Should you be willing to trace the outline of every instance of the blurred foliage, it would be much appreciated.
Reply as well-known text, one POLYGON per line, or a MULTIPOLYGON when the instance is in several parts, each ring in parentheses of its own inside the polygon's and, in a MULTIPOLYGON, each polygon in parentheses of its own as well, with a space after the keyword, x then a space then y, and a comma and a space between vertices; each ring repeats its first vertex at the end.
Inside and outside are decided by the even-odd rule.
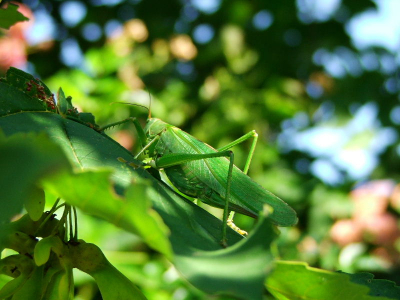
MULTIPOLYGON (((334 14, 324 20, 318 19, 318 12, 302 9, 307 1, 268 2, 264 1, 210 1, 216 5, 212 10, 205 10, 199 1, 175 1, 163 2, 151 0, 133 1, 24 1, 36 14, 46 12, 55 22, 55 33, 52 40, 26 46, 27 67, 30 72, 42 77, 54 92, 61 86, 67 95, 72 95, 80 110, 94 113, 98 123, 103 125, 132 116, 146 118, 147 112, 142 108, 109 104, 117 100, 151 106, 152 115, 181 128, 216 148, 223 146, 253 129, 261 135, 249 172, 251 177, 294 207, 299 215, 299 225, 294 228, 283 228, 277 243, 277 251, 282 259, 306 261, 315 267, 349 272, 370 271, 378 278, 387 278, 399 283, 399 190, 396 184, 399 180, 398 129, 399 112, 398 55, 384 48, 372 47, 362 50, 354 46, 346 28, 350 19, 365 11, 376 9, 375 2, 343 0, 334 14), (354 120, 358 109, 372 102, 378 111, 373 118, 374 128, 361 128, 337 149, 363 150, 382 147, 375 156, 368 156, 365 164, 377 159, 367 176, 354 177, 345 166, 333 162, 341 179, 333 184, 327 184, 312 171, 313 164, 321 159, 330 160, 332 156, 298 147, 290 147, 303 133, 322 128, 339 131, 342 136, 351 131, 346 126, 354 120), (66 2, 80 3, 87 11, 75 25, 66 23, 66 2), (254 18, 261 11, 273 15, 272 24, 263 30, 254 26, 254 18), (321 53, 346 70, 339 76, 334 76, 320 60, 321 53), (82 59, 63 58, 62 49, 75 42, 79 44, 82 59), (195 38, 199 26, 205 24, 212 28, 214 35, 207 43, 195 38), (84 33, 88 25, 95 23, 101 29, 99 38, 93 41, 86 39, 84 33), (392 143, 375 137, 382 127, 391 129, 395 137, 392 143), (372 57, 376 67, 369 66, 363 59, 367 56, 372 57), (121 25, 113 33, 106 34, 112 24, 121 25), (362 183, 374 180, 393 180, 366 184, 362 183)), ((116 230, 97 220, 82 217, 88 228, 85 239, 102 246, 126 268, 126 274, 143 280, 142 288, 156 299, 201 299, 201 295, 182 281, 171 266, 152 252, 144 252, 131 262, 118 258, 119 251, 131 250, 138 242, 130 236, 125 242, 111 234, 116 230), (95 231, 96 226, 102 226, 104 234, 95 231)), ((126 124, 107 132, 128 149, 138 152, 134 126, 126 124)), ((89 299, 97 293, 91 284, 82 279, 82 285, 78 286, 79 299, 89 299)), ((242 168, 250 145, 245 143, 234 148, 236 164, 242 168)), ((250 229, 254 221, 238 214, 234 222, 244 229, 250 229)), ((10 65, 0 64, 5 71, 10 65)), ((12 57, 8 61, 22 62, 12 57)))

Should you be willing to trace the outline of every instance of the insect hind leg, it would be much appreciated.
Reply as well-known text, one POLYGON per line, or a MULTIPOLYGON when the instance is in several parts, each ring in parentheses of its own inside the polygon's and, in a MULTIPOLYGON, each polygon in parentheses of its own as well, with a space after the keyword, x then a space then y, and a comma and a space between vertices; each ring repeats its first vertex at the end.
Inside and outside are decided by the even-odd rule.
MULTIPOLYGON (((248 170, 253 156, 258 139, 258 135, 256 131, 254 130, 253 130, 234 141, 223 147, 218 149, 218 151, 222 151, 227 150, 247 140, 248 139, 253 138, 248 157, 247 158, 244 169, 243 168, 243 173, 247 175, 248 170)), ((227 220, 229 226, 240 234, 243 235, 247 235, 246 231, 242 230, 233 223, 233 220, 235 212, 231 211, 227 220)))
POLYGON ((227 150, 247 140, 248 139, 253 138, 253 140, 252 144, 250 148, 249 154, 246 161, 245 166, 243 170, 243 173, 247 174, 250 165, 255 149, 258 140, 258 136, 257 131, 253 130, 234 141, 225 146, 218 149, 219 152, 227 150))

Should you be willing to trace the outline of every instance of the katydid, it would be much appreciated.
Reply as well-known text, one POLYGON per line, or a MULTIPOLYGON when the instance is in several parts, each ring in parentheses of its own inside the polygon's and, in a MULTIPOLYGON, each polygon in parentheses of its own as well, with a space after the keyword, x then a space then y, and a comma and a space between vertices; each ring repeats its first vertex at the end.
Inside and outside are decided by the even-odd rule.
MULTIPOLYGON (((265 204, 269 205, 273 210, 269 217, 273 223, 280 226, 290 226, 296 224, 297 220, 296 213, 291 207, 279 198, 266 190, 246 175, 255 147, 257 139, 256 131, 252 131, 222 148, 215 149, 176 127, 156 118, 151 118, 150 113, 144 130, 136 118, 130 118, 135 125, 142 148, 135 158, 143 154, 151 160, 150 165, 157 169, 163 169, 169 180, 181 193, 200 200, 206 204, 224 209, 222 233, 222 244, 226 246, 226 229, 229 211, 235 211, 256 218, 265 204), (252 146, 243 172, 234 165, 234 153, 228 149, 250 138, 254 138, 252 146)), ((126 122, 126 120, 105 126, 104 129, 126 122)))

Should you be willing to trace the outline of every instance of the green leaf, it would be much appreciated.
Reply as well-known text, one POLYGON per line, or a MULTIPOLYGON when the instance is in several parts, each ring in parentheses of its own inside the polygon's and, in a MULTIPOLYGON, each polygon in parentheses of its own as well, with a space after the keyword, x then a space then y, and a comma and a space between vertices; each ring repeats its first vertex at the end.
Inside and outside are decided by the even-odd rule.
POLYGON ((26 21, 29 20, 28 18, 23 15, 19 12, 18 11, 18 6, 14 4, 9 3, 7 7, 8 8, 2 9, 0 7, 0 28, 8 29, 13 25, 18 22, 22 21, 26 21))
POLYGON ((65 95, 61 87, 60 87, 57 93, 57 105, 59 112, 62 116, 66 116, 68 109, 73 107, 68 107, 68 103, 69 104, 66 99, 65 95))
POLYGON ((45 205, 45 195, 44 190, 35 186, 31 190, 28 197, 25 200, 24 205, 26 210, 33 221, 38 221, 41 217, 44 211, 45 205))
POLYGON ((83 122, 91 124, 95 124, 95 120, 94 116, 90 113, 79 113, 79 116, 80 118, 83 122))
POLYGON ((0 274, 0 289, 7 283, 13 279, 12 277, 7 276, 3 274, 0 274))
POLYGON ((57 109, 56 106, 54 96, 49 89, 43 82, 29 74, 12 67, 8 69, 5 79, 0 79, 0 116, 7 115, 14 113, 25 111, 42 111, 44 112, 51 111, 59 114, 65 118, 69 118, 75 121, 85 125, 91 128, 99 128, 95 123, 95 117, 90 113, 79 113, 76 108, 72 106, 71 97, 65 97, 61 87, 56 95, 58 96, 57 109))
POLYGON ((63 244, 59 236, 51 236, 42 239, 35 245, 34 254, 34 260, 37 266, 39 266, 43 265, 49 260, 52 248, 53 249, 57 249, 56 253, 60 253, 62 251, 63 245, 63 244))
POLYGON ((57 103, 58 113, 64 117, 77 121, 86 125, 92 128, 98 128, 98 127, 95 122, 95 117, 90 113, 79 113, 76 108, 72 105, 72 97, 68 96, 69 97, 65 97, 65 95, 61 87, 58 91, 57 94, 57 103))
POLYGON ((24 111, 47 111, 44 103, 35 96, 36 84, 32 91, 27 91, 27 83, 34 79, 34 77, 19 70, 14 68, 11 68, 7 71, 6 78, 0 80, 0 117, 19 112, 24 111))
POLYGON ((400 299, 400 287, 396 286, 394 282, 388 280, 378 279, 373 279, 374 275, 370 273, 359 273, 357 274, 347 274, 352 282, 359 284, 364 285, 370 288, 369 295, 374 296, 386 297, 392 299, 400 299))
POLYGON ((0 138, 0 204, 2 208, 0 211, 0 223, 7 222, 14 215, 21 211, 24 203, 40 178, 51 173, 54 173, 62 169, 69 169, 69 164, 60 148, 56 145, 44 134, 38 135, 34 133, 19 133, 6 139, 3 135, 0 138))
POLYGON ((309 299, 340 300, 344 299, 349 300, 380 300, 399 299, 390 297, 376 297, 377 293, 370 293, 370 290, 367 286, 355 283, 351 277, 344 273, 335 272, 309 267, 306 263, 300 262, 278 261, 273 272, 267 279, 265 285, 269 292, 275 296, 278 300, 305 300, 309 299))
POLYGON ((73 174, 62 174, 44 181, 45 188, 61 197, 70 204, 75 206, 81 209, 88 214, 99 217, 128 231, 139 235, 145 240, 148 245, 170 258, 172 255, 171 246, 168 239, 168 229, 163 223, 160 217, 150 206, 151 204, 146 190, 149 185, 143 180, 134 182, 126 191, 125 198, 118 196, 110 185, 110 171, 88 171, 83 173, 73 174))
POLYGON ((35 267, 29 276, 28 280, 24 283, 22 287, 13 295, 12 300, 38 299, 40 299, 42 294, 42 287, 43 277, 45 266, 40 266, 42 267, 35 267))
POLYGON ((54 105, 54 96, 48 87, 41 81, 30 74, 26 73, 21 70, 11 67, 7 71, 5 80, 1 80, 7 84, 15 87, 29 96, 34 99, 38 99, 43 102, 47 97, 52 100, 54 105))
POLYGON ((272 268, 273 257, 270 250, 271 242, 275 239, 277 235, 267 216, 262 216, 254 230, 247 239, 244 239, 230 248, 216 251, 201 251, 176 253, 175 260, 176 266, 191 283, 200 289, 212 294, 225 294, 245 299, 262 299, 263 289, 263 283, 265 278, 272 268))
POLYGON ((124 300, 145 300, 147 299, 139 289, 126 277, 109 262, 99 247, 93 244, 82 241, 77 245, 70 246, 70 250, 73 266, 78 269, 88 274, 94 278, 98 286, 101 293, 102 299, 107 300, 123 299, 124 300))

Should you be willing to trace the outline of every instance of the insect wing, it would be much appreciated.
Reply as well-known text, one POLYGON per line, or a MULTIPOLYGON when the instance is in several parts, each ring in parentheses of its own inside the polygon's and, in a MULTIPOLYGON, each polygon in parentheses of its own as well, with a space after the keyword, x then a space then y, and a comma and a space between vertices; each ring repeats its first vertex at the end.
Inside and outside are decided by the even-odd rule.
MULTIPOLYGON (((297 219, 296 212, 285 202, 265 189, 257 183, 235 166, 233 169, 230 198, 230 208, 241 213, 255 217, 263 209, 264 203, 269 205, 274 209, 270 219, 279 226, 290 226, 297 223, 297 219)), ((227 178, 229 166, 229 159, 222 157, 191 161, 182 165, 189 178, 195 177, 205 185, 216 192, 212 199, 198 198, 206 203, 214 206, 223 207, 224 199, 226 190, 227 178)), ((217 150, 206 144, 196 139, 192 136, 176 127, 169 127, 161 137, 165 148, 171 153, 190 153, 195 154, 217 152, 217 150)))

